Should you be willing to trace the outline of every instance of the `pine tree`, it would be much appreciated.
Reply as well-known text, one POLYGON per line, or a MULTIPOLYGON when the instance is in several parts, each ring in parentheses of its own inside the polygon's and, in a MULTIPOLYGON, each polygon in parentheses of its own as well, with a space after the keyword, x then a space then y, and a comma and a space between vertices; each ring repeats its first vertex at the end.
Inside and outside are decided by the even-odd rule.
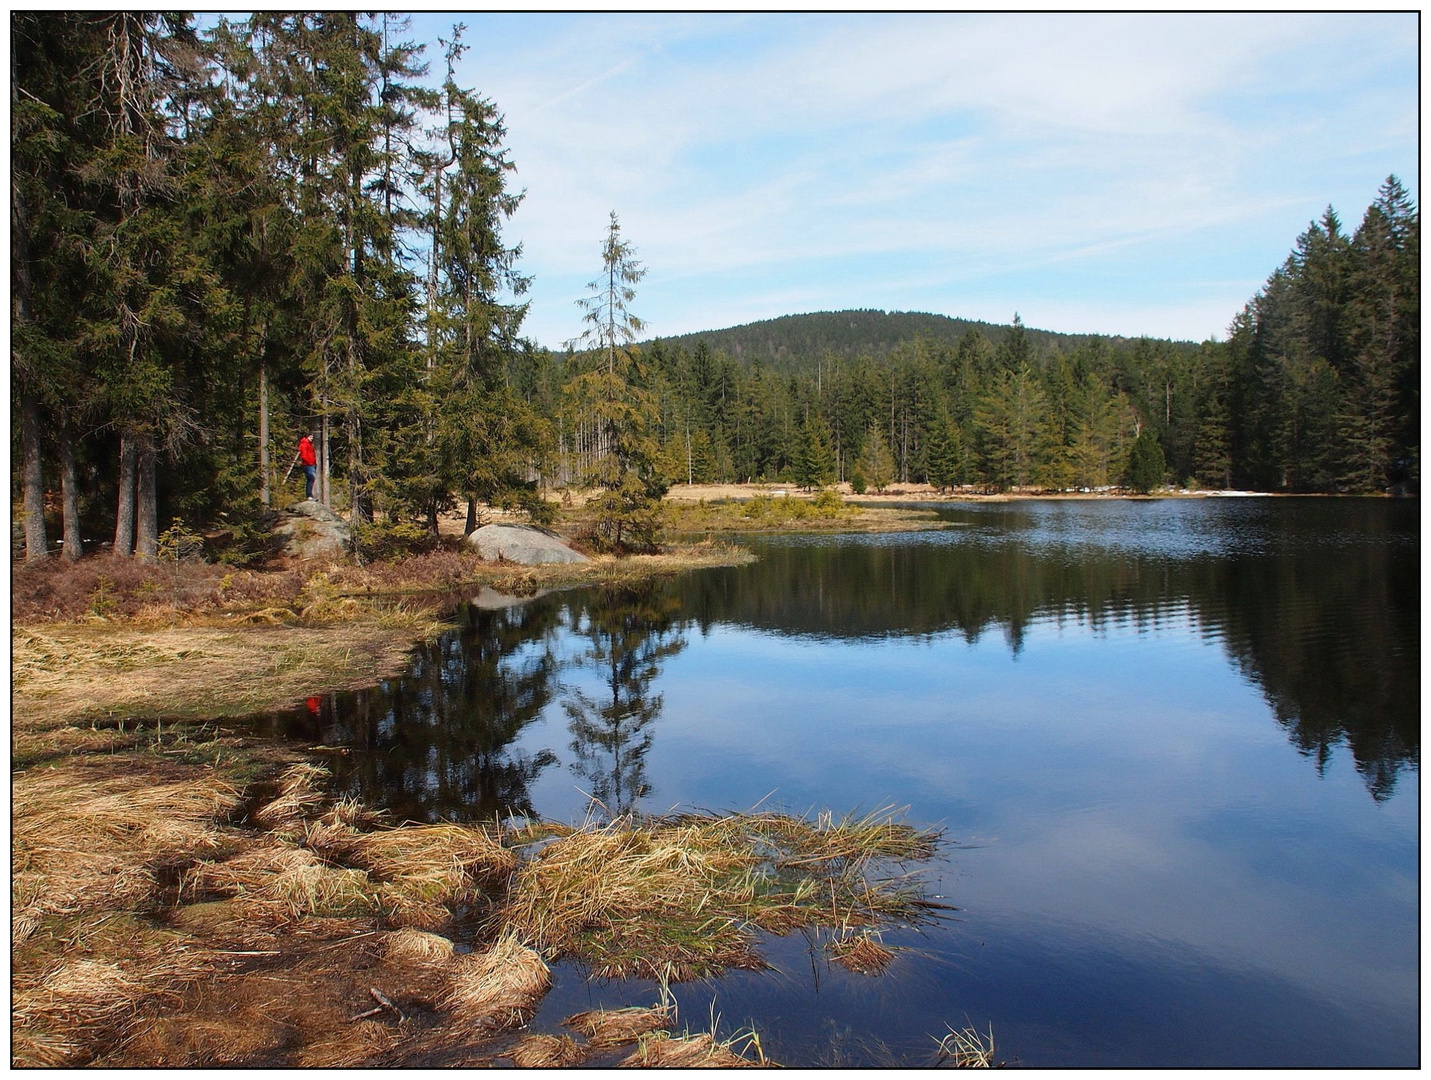
POLYGON ((597 440, 583 480, 603 491, 591 504, 596 516, 589 540, 602 548, 619 551, 655 549, 660 531, 660 498, 666 488, 657 468, 657 446, 649 431, 656 414, 655 401, 645 386, 639 351, 632 347, 644 323, 627 308, 645 271, 635 259, 633 248, 621 237, 618 216, 612 211, 602 251, 603 273, 588 285, 589 294, 578 302, 588 328, 568 347, 589 346, 594 367, 570 380, 566 391, 583 419, 589 419, 597 440))
POLYGON ((861 471, 867 483, 879 493, 883 493, 894 479, 895 467, 893 457, 879 429, 872 427, 866 435, 865 448, 861 460, 861 471))
POLYGON ((801 429, 799 449, 794 468, 794 480, 805 489, 824 488, 835 481, 835 460, 828 426, 818 412, 811 409, 801 429))
POLYGON ((1166 465, 1163 452, 1157 437, 1151 428, 1145 428, 1134 442, 1129 459, 1125 482, 1128 487, 1142 494, 1146 494, 1163 483, 1166 465))

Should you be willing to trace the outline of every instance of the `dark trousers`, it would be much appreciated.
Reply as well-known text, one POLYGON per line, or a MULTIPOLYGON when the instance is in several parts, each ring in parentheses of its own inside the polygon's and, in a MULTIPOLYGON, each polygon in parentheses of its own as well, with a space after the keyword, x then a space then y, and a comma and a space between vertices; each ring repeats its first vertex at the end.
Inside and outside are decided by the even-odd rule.
POLYGON ((316 475, 316 465, 305 465, 304 469, 306 481, 306 491, 305 498, 312 499, 316 475))

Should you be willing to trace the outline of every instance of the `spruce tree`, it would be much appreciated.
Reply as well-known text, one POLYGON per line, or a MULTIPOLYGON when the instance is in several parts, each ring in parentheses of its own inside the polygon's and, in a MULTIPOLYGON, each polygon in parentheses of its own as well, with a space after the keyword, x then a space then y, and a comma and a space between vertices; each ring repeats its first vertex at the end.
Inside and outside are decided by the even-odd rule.
POLYGON ((1146 494, 1163 483, 1166 465, 1163 452, 1157 437, 1151 428, 1144 428, 1135 441, 1131 449, 1125 481, 1126 486, 1141 494, 1146 494))
POLYGON ((639 353, 633 344, 645 324, 628 309, 638 283, 645 274, 630 244, 621 238, 619 219, 613 209, 602 250, 603 268, 601 275, 588 284, 588 295, 578 301, 588 328, 568 347, 587 346, 591 367, 568 382, 567 393, 582 420, 589 421, 596 439, 583 480, 602 491, 591 503, 595 516, 589 542, 614 551, 653 550, 658 542, 661 515, 659 500, 666 490, 656 462, 658 450, 650 431, 655 417, 655 401, 646 386, 639 353))

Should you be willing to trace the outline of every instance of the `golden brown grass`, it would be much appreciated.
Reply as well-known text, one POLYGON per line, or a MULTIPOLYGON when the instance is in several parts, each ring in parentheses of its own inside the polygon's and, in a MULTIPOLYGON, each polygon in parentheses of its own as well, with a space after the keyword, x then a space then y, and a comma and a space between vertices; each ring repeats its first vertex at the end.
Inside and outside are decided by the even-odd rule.
POLYGON ((408 927, 394 931, 385 938, 385 956, 398 964, 419 964, 424 965, 443 964, 455 957, 455 946, 450 939, 437 934, 408 927))
POLYGON ((219 852, 226 844, 217 821, 238 809, 240 795, 220 777, 212 775, 187 776, 140 759, 135 772, 126 775, 103 769, 31 770, 12 781, 12 932, 22 942, 46 914, 76 914, 98 904, 137 908, 150 900, 162 869, 219 852))
POLYGON ((870 931, 833 940, 827 947, 835 962, 856 974, 879 975, 885 972, 894 958, 894 953, 875 938, 870 931))
POLYGON ((938 514, 931 510, 915 510, 892 507, 866 507, 848 503, 837 504, 828 494, 822 503, 818 496, 794 495, 772 496, 769 491, 751 490, 744 499, 718 499, 711 501, 668 501, 665 506, 666 527, 672 534, 709 533, 734 534, 772 532, 901 532, 940 527, 938 514))
POLYGON ((305 839, 307 846, 329 858, 362 868, 381 884, 384 906, 392 920, 405 925, 434 930, 448 920, 454 907, 475 902, 484 897, 484 886, 499 888, 517 864, 517 855, 482 828, 449 824, 411 825, 365 833, 327 819, 309 827, 305 839))
POLYGON ((639 1068, 730 1068, 755 1067, 755 1063, 734 1052, 730 1045, 718 1041, 708 1033, 675 1036, 659 1033, 653 1037, 641 1041, 631 1055, 620 1063, 622 1067, 639 1068))
POLYGON ((511 934, 504 934, 486 951, 462 957, 442 1004, 454 1023, 464 1028, 501 1029, 524 1024, 535 1011, 536 1007, 551 985, 549 969, 537 953, 523 946, 511 934))
POLYGON ((255 811, 252 816, 257 824, 273 832, 288 833, 295 831, 305 818, 324 801, 322 784, 329 776, 328 769, 305 762, 292 765, 279 777, 279 795, 255 811))
POLYGON ((396 674, 407 665, 412 642, 442 629, 429 617, 397 625, 359 623, 325 628, 193 626, 155 629, 111 624, 52 624, 42 627, 12 626, 12 708, 19 735, 31 734, 26 756, 33 757, 46 743, 32 734, 98 719, 155 716, 225 717, 288 707, 312 694, 371 685, 374 679, 396 674))
POLYGON ((548 845, 517 870, 500 918, 548 956, 572 956, 586 963, 599 978, 642 976, 670 982, 715 975, 730 967, 762 967, 754 948, 756 928, 782 934, 798 928, 869 926, 886 917, 917 915, 918 890, 905 881, 870 874, 877 861, 927 858, 937 838, 883 817, 809 822, 777 814, 719 816, 687 815, 640 825, 628 820, 583 829, 548 845))
POLYGON ((383 911, 381 892, 361 869, 331 867, 302 849, 276 845, 249 851, 220 863, 202 863, 184 873, 180 895, 230 897, 245 907, 267 908, 292 920, 305 916, 332 917, 376 915, 383 911))
POLYGON ((586 1060, 588 1052, 569 1037, 539 1034, 525 1036, 509 1053, 513 1063, 520 1068, 569 1068, 580 1064, 586 1060))
POLYGON ((949 1064, 958 1068, 987 1068, 993 1066, 995 1050, 992 1026, 987 1033, 987 1043, 983 1034, 973 1027, 957 1030, 950 1028, 945 1036, 939 1040, 936 1064, 949 1064))
POLYGON ((651 1008, 630 1008, 586 1011, 566 1018, 561 1023, 585 1035, 589 1045, 595 1048, 607 1048, 635 1042, 643 1036, 664 1029, 671 1019, 671 1010, 660 1006, 651 1008))

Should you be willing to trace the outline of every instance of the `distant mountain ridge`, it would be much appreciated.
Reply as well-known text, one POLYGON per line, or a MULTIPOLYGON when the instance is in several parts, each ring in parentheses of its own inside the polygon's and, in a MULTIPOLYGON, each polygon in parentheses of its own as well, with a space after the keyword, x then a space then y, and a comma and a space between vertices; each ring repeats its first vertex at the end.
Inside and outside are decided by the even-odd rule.
MULTIPOLYGON (((759 360, 764 366, 780 369, 797 369, 826 354, 851 361, 861 355, 879 359, 899 345, 923 337, 940 344, 954 345, 970 330, 976 330, 993 343, 999 343, 1012 326, 920 312, 888 312, 877 309, 850 310, 789 315, 726 328, 658 338, 662 344, 692 349, 702 340, 712 349, 747 363, 759 360)), ((1134 339, 1111 335, 1062 333, 1025 327, 1029 342, 1035 349, 1055 343, 1068 350, 1085 341, 1100 338, 1114 344, 1134 339)))

